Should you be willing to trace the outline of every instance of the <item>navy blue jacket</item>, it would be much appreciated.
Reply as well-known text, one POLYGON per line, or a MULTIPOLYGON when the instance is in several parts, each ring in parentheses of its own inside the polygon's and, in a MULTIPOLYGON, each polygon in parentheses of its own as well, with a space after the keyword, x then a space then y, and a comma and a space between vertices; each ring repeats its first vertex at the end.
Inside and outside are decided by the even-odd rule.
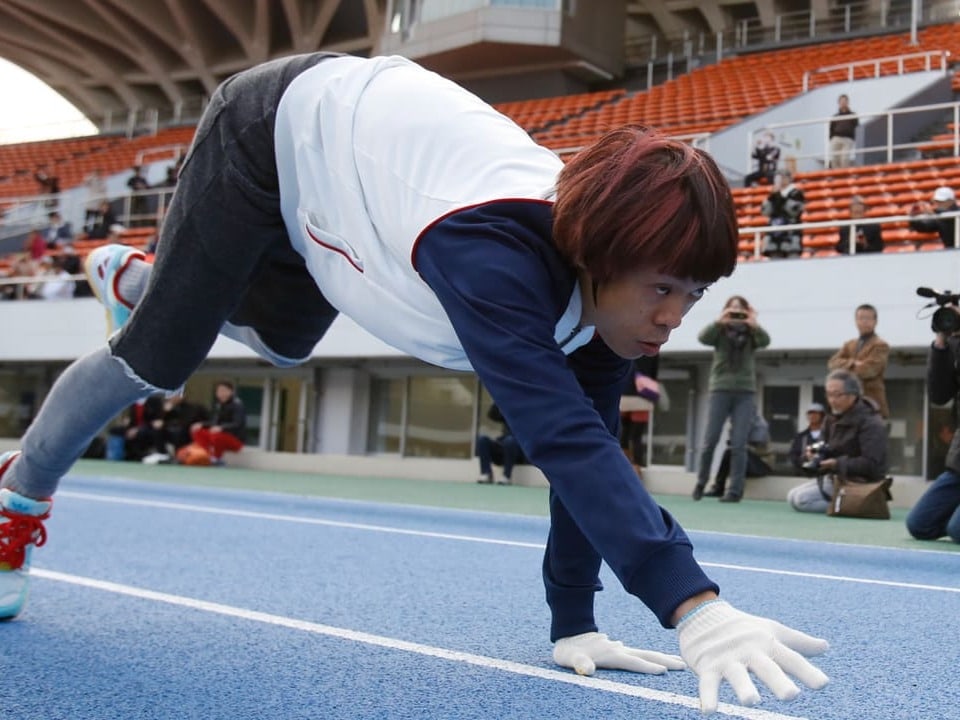
POLYGON ((549 481, 551 526, 542 570, 552 616, 551 640, 597 629, 593 613, 594 593, 601 588, 598 575, 601 558, 608 563, 628 592, 643 600, 666 628, 677 605, 697 593, 718 589, 694 560, 690 540, 670 514, 658 506, 640 482, 618 443, 620 393, 632 364, 614 354, 598 336, 567 357, 554 338, 555 327, 568 302, 576 282, 576 271, 562 259, 553 245, 551 207, 541 202, 501 201, 465 210, 443 219, 421 236, 414 259, 416 268, 440 300, 473 367, 505 417, 529 461, 541 469, 549 481))

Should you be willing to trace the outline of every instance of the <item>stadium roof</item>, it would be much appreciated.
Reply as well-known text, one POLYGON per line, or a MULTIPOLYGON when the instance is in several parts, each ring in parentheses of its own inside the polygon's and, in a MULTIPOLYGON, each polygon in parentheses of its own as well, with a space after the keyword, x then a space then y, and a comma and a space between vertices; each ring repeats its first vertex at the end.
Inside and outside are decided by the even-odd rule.
POLYGON ((42 79, 98 125, 111 114, 125 115, 129 110, 189 106, 209 96, 222 79, 244 68, 272 58, 321 48, 361 55, 372 55, 383 29, 386 0, 4 0, 0 5, 0 55, 42 79))

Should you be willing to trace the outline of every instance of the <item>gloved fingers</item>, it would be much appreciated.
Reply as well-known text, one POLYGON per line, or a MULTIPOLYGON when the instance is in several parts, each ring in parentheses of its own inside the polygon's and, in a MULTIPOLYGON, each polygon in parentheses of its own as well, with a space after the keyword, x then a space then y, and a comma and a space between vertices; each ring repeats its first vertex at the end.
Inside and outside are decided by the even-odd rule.
POLYGON ((686 669, 687 665, 680 656, 653 651, 634 648, 625 648, 625 651, 631 655, 646 661, 660 665, 669 670, 682 670, 686 669))
POLYGON ((781 700, 792 700, 800 693, 800 689, 785 673, 777 662, 765 655, 760 655, 751 659, 749 663, 749 670, 773 692, 775 696, 781 700))
POLYGON ((591 676, 595 673, 596 665, 591 657, 587 654, 580 651, 573 652, 569 659, 569 664, 561 663, 573 669, 577 674, 585 676, 591 676))
POLYGON ((621 652, 614 655, 612 654, 597 661, 599 666, 608 669, 616 669, 645 674, 663 674, 667 672, 667 666, 638 656, 627 652, 621 652))
POLYGON ((715 672, 705 672, 699 676, 699 694, 701 707, 701 711, 705 714, 709 714, 716 711, 718 704, 718 696, 721 679, 720 675, 715 672))
POLYGON ((829 647, 829 643, 824 639, 812 636, 779 623, 774 623, 774 634, 777 639, 789 648, 805 656, 812 656, 824 653, 829 647))
POLYGON ((723 674, 733 689, 740 703, 746 706, 751 706, 757 704, 760 700, 760 694, 752 680, 745 665, 738 662, 730 662, 723 670, 723 674))
POLYGON ((787 673, 795 677, 808 687, 812 689, 820 689, 830 682, 828 676, 799 653, 785 646, 781 646, 772 655, 773 660, 787 673))

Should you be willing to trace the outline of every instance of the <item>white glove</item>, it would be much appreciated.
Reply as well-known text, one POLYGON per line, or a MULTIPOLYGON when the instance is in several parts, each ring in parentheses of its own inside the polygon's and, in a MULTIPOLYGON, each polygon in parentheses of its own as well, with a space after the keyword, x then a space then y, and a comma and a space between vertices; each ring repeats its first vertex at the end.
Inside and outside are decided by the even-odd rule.
POLYGON ((826 640, 814 637, 785 626, 775 621, 741 612, 724 601, 714 600, 700 605, 682 618, 677 626, 681 656, 699 677, 699 690, 702 713, 712 713, 717 709, 719 686, 723 679, 728 680, 742 705, 753 705, 761 701, 758 691, 749 675, 749 671, 770 688, 780 700, 791 700, 801 692, 785 673, 791 674, 812 689, 821 689, 830 679, 802 656, 824 653, 829 646, 826 640))
POLYGON ((580 675, 592 675, 597 668, 614 669, 650 674, 663 674, 670 670, 683 670, 687 666, 679 656, 626 647, 622 642, 610 640, 607 635, 595 631, 558 639, 553 650, 553 661, 562 666, 573 669, 580 675))

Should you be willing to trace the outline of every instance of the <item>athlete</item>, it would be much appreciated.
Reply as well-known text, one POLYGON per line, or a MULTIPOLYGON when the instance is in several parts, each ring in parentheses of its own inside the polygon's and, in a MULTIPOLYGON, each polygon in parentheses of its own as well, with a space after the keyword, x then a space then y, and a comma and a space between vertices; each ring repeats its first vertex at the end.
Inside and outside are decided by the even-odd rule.
POLYGON ((47 539, 43 525, 59 482, 95 434, 123 408, 149 393, 177 391, 203 361, 219 333, 237 339, 279 367, 302 364, 340 311, 380 339, 431 364, 476 372, 517 436, 525 456, 549 478, 551 525, 542 567, 556 663, 590 675, 597 667, 659 673, 690 666, 699 676, 702 709, 716 710, 721 680, 729 681, 742 704, 760 701, 750 671, 783 700, 800 692, 788 675, 815 689, 828 678, 804 657, 826 651, 827 642, 730 607, 693 557, 692 544, 680 526, 643 488, 618 444, 619 397, 632 357, 655 355, 712 282, 734 271, 737 252, 736 214, 729 187, 709 155, 640 127, 616 129, 564 164, 514 123, 457 85, 398 57, 359 58, 320 53, 275 60, 234 76, 219 87, 198 126, 160 234, 155 265, 127 246, 107 245, 91 253, 85 266, 113 330, 107 345, 72 364, 59 378, 21 442, 21 451, 0 458, 0 616, 14 617, 24 605, 31 551, 47 539), (666 628, 677 628, 681 657, 628 648, 598 632, 593 612, 602 558, 666 628))

